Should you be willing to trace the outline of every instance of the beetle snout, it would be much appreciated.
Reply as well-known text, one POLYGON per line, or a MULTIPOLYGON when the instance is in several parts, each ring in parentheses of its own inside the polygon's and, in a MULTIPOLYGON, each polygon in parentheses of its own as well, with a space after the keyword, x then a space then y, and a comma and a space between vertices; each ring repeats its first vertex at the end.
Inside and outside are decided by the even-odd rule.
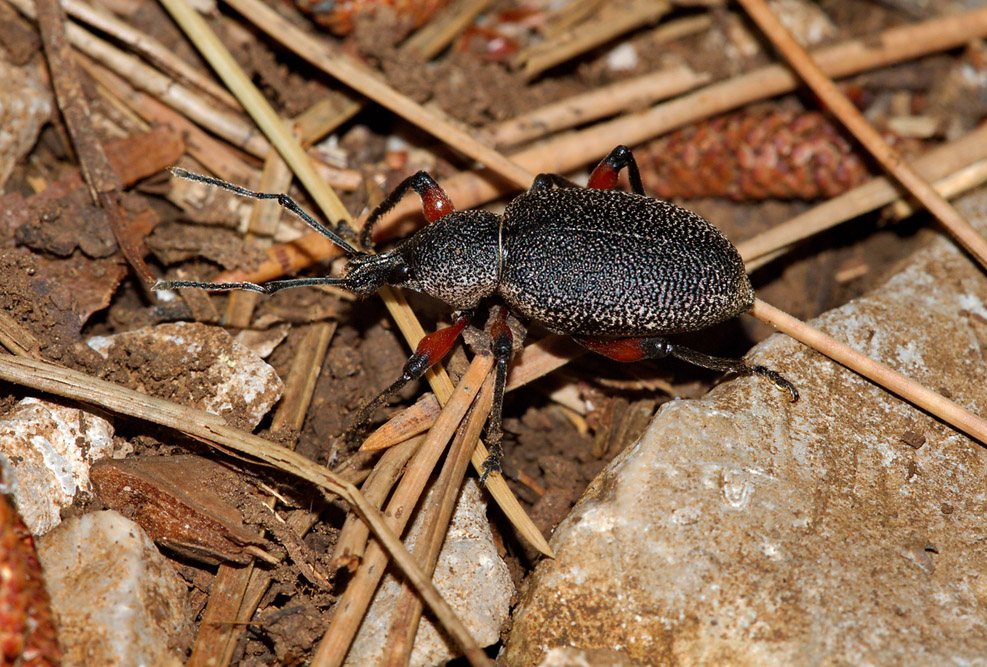
POLYGON ((364 295, 373 294, 389 281, 389 277, 402 260, 392 252, 377 254, 363 254, 355 256, 348 262, 346 272, 347 288, 357 294, 364 295))

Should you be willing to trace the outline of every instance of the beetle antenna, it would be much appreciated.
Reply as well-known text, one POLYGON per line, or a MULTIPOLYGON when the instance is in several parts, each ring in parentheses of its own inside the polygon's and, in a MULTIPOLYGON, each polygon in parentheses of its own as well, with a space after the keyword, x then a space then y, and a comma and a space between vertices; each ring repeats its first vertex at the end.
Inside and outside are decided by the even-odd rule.
POLYGON ((204 289, 211 291, 223 291, 244 290, 267 294, 271 294, 286 289, 298 287, 327 285, 349 288, 349 281, 345 278, 315 277, 272 281, 261 284, 246 282, 238 282, 216 283, 182 280, 176 281, 158 281, 153 285, 152 290, 166 290, 192 288, 204 289))
MULTIPOLYGON (((254 191, 223 180, 191 172, 179 167, 169 169, 173 175, 187 180, 205 183, 234 193, 244 197, 262 200, 276 200, 280 206, 295 215, 308 225, 340 247, 350 256, 367 254, 356 249, 340 235, 316 220, 296 203, 291 197, 283 193, 268 193, 254 191)), ((229 289, 253 289, 247 287, 229 289)))

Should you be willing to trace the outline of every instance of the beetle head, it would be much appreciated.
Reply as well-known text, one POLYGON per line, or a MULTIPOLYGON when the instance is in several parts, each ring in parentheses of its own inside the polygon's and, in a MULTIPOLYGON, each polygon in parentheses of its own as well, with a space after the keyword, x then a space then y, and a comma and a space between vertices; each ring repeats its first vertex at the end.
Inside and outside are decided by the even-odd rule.
POLYGON ((378 254, 357 253, 347 263, 345 277, 339 281, 340 286, 359 295, 371 295, 385 285, 401 285, 405 280, 408 271, 407 262, 400 252, 398 247, 393 250, 378 254))

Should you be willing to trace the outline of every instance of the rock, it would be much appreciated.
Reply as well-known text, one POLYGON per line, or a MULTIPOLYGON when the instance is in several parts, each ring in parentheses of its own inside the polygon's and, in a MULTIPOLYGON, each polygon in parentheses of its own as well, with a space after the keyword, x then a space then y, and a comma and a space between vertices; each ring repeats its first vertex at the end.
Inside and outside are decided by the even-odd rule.
POLYGON ((99 665, 106 667, 136 665, 181 665, 191 641, 191 614, 188 606, 186 586, 139 526, 113 511, 103 511, 69 519, 38 541, 38 550, 58 624, 65 665, 99 665))
POLYGON ((14 496, 18 510, 29 530, 35 535, 42 535, 58 525, 62 509, 71 505, 77 493, 91 491, 89 470, 92 463, 107 456, 122 456, 127 452, 114 446, 114 428, 107 420, 83 410, 33 398, 25 398, 0 423, 0 465, 3 469, 4 491, 14 496))
POLYGON ((180 322, 159 325, 105 337, 97 336, 89 339, 88 344, 103 356, 116 362, 114 372, 108 379, 150 394, 223 416, 232 424, 248 430, 253 429, 280 398, 283 386, 274 369, 248 348, 232 339, 223 328, 197 323, 180 322))
POLYGON ((51 94, 30 65, 17 67, 0 57, 0 142, 0 193, 14 167, 33 146, 37 139, 42 126, 48 121, 53 109, 51 94))
MULTIPOLYGON (((551 540, 558 559, 542 561, 527 584, 504 655, 506 665, 538 665, 553 648, 610 649, 645 664, 789 665, 794 664, 985 664, 987 641, 987 552, 982 545, 987 526, 987 455, 983 446, 788 337, 774 336, 756 347, 750 357, 788 376, 802 392, 802 400, 793 406, 778 389, 758 378, 740 378, 721 385, 701 400, 665 403, 640 441, 620 455, 593 483, 551 540)), ((941 239, 909 260, 907 267, 874 292, 817 318, 812 324, 979 414, 987 414, 987 284, 982 270, 948 242, 941 239)), ((987 194, 964 201, 962 211, 982 229, 987 221, 987 194)))
MULTIPOLYGON (((438 590, 480 645, 487 646, 499 641, 501 630, 508 618, 510 603, 514 589, 507 567, 497 552, 486 515, 486 504, 475 481, 471 479, 466 482, 460 495, 445 542, 441 550, 433 580, 438 590)), ((380 664, 385 640, 390 629, 391 615, 402 587, 399 581, 388 573, 379 589, 347 656, 346 665, 354 666, 380 664)), ((436 629, 427 614, 420 623, 410 663, 414 667, 442 664, 460 654, 458 648, 436 629)), ((412 524, 404 544, 411 550, 422 526, 423 514, 419 511, 412 524)), ((428 507, 430 494, 422 505, 428 507)))
MULTIPOLYGON (((770 8, 799 44, 808 48, 837 35, 839 30, 825 12, 815 3, 804 0, 769 0, 770 8)), ((739 15, 731 13, 725 16, 721 24, 709 30, 704 38, 704 48, 723 53, 725 57, 732 61, 740 61, 750 58, 763 51, 765 41, 760 32, 750 21, 739 15)), ((742 66, 742 62, 737 62, 735 66, 742 66)))

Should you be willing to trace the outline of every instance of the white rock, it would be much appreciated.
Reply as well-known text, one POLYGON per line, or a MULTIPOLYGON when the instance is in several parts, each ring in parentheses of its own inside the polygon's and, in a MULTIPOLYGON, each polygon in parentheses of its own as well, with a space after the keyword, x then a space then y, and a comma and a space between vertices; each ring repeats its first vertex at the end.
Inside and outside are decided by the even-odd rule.
POLYGON ((38 550, 59 628, 59 639, 65 653, 64 662, 68 665, 99 665, 103 667, 147 665, 181 665, 192 636, 186 586, 140 527, 114 511, 104 511, 69 519, 38 541, 38 550))
POLYGON ((632 70, 638 66, 640 59, 636 49, 630 42, 624 42, 609 51, 606 56, 607 67, 612 71, 618 72, 632 70))
MULTIPOLYGON (((482 648, 499 641, 501 630, 508 618, 510 602, 514 589, 507 567, 497 552, 486 515, 486 505, 474 480, 470 479, 464 485, 444 544, 440 552, 434 579, 437 588, 482 648)), ((388 573, 379 589, 344 664, 354 667, 380 664, 391 622, 391 615, 401 590, 400 582, 388 573)), ((426 615, 419 626, 410 664, 416 667, 441 664, 459 655, 459 650, 439 632, 426 615)), ((419 511, 404 543, 411 550, 421 529, 423 515, 419 511)), ((427 496, 423 506, 429 505, 427 496)))
POLYGON ((0 463, 3 467, 6 492, 14 495, 18 509, 33 534, 41 536, 59 524, 61 510, 71 504, 78 492, 90 492, 89 469, 92 462, 111 455, 122 456, 126 451, 115 451, 113 426, 103 418, 79 409, 26 397, 0 423, 0 463))
MULTIPOLYGON (((769 0, 770 8, 801 46, 810 47, 826 39, 834 37, 838 32, 834 23, 817 4, 806 0, 769 0)), ((763 50, 764 41, 756 27, 752 27, 751 22, 736 14, 727 14, 722 28, 716 27, 708 31, 704 38, 705 48, 723 53, 726 59, 740 61, 754 56, 763 50)), ((738 62, 736 66, 741 67, 743 62, 738 62)))
POLYGON ((89 346, 105 357, 109 357, 115 352, 137 360, 130 368, 134 382, 142 391, 236 420, 241 428, 254 428, 280 398, 283 386, 274 369, 248 348, 237 342, 222 328, 198 323, 179 322, 159 325, 105 337, 93 337, 87 341, 89 346))
MULTIPOLYGON (((513 666, 538 665, 553 648, 608 649, 645 664, 716 664, 749 665, 836 664, 987 664, 987 551, 982 546, 987 527, 987 452, 983 446, 789 338, 774 335, 751 353, 756 362, 776 368, 799 387, 803 399, 795 405, 763 378, 741 378, 720 386, 702 400, 665 403, 642 440, 624 452, 597 478, 552 538, 557 560, 540 562, 517 610, 504 661, 513 666), (926 438, 918 449, 905 443, 910 431, 926 438)), ((987 415, 987 283, 981 270, 951 244, 940 240, 878 290, 818 318, 813 324, 864 353, 943 393, 978 415, 987 415)), ((961 211, 983 228, 987 225, 987 195, 967 200, 961 211)))
POLYGON ((0 58, 0 193, 14 167, 33 146, 37 139, 41 128, 49 119, 53 109, 51 94, 47 87, 41 81, 31 66, 17 67, 0 58))
POLYGON ((784 26, 792 33, 798 43, 804 46, 810 46, 837 35, 836 26, 828 16, 816 3, 803 0, 770 0, 769 4, 773 12, 784 26))

